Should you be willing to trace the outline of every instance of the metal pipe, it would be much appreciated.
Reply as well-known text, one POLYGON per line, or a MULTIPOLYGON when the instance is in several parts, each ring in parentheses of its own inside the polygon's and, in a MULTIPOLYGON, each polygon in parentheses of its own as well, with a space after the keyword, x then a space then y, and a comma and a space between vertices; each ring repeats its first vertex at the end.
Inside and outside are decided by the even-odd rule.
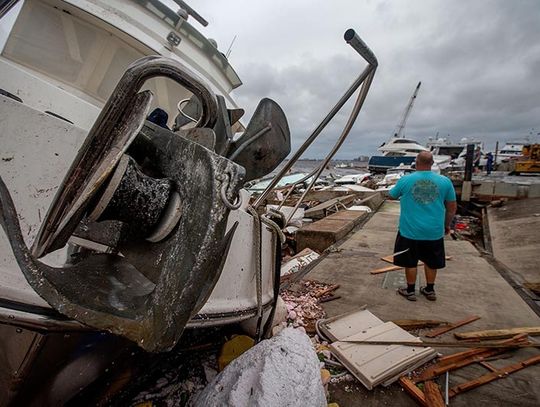
POLYGON ((378 67, 378 63, 377 59, 369 47, 365 43, 357 34, 354 29, 348 29, 344 34, 344 38, 347 43, 355 50, 374 68, 378 67))
POLYGON ((305 151, 319 135, 350 97, 357 89, 369 74, 370 70, 368 66, 351 86, 323 120, 287 163, 275 177, 272 181, 259 197, 258 197, 253 206, 258 208, 282 178, 292 167, 305 151))
POLYGON ((290 187, 286 195, 283 200, 278 207, 277 210, 280 210, 284 204, 298 184, 304 182, 315 174, 319 167, 315 167, 310 173, 303 177, 299 180, 290 185, 290 187))
POLYGON ((184 10, 203 26, 205 27, 208 26, 208 21, 205 19, 197 12, 191 7, 183 1, 181 0, 173 0, 178 6, 184 10))
POLYGON ((363 43, 352 29, 346 31, 345 36, 345 40, 370 64, 351 85, 327 115, 281 170, 257 199, 253 205, 256 209, 259 207, 282 178, 292 167, 305 151, 319 135, 325 127, 366 79, 372 70, 376 69, 378 62, 369 48, 363 43))
POLYGON ((287 218, 287 223, 289 222, 307 194, 311 189, 327 164, 339 149, 347 137, 352 127, 353 126, 365 100, 375 73, 377 67, 373 67, 370 72, 359 93, 357 100, 348 120, 338 140, 317 171, 310 184, 306 189, 287 218))

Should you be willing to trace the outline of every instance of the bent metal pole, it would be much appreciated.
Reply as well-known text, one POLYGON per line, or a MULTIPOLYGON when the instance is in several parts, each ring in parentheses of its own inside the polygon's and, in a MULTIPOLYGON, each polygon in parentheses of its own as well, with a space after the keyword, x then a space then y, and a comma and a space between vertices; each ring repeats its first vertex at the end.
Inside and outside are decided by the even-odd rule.
POLYGON ((338 140, 313 177, 308 187, 307 187, 289 215, 287 219, 286 224, 290 221, 307 194, 312 188, 326 166, 341 146, 349 134, 351 129, 354 124, 366 98, 367 94, 375 73, 375 69, 373 69, 368 76, 361 88, 357 100, 348 120, 338 140))
POLYGON ((360 75, 353 83, 317 127, 286 164, 252 205, 256 208, 260 206, 283 177, 292 167, 305 151, 319 135, 326 126, 349 99, 363 82, 367 79, 370 74, 375 71, 378 65, 377 59, 369 48, 359 37, 352 28, 345 32, 344 37, 345 41, 353 47, 364 59, 369 64, 360 75))

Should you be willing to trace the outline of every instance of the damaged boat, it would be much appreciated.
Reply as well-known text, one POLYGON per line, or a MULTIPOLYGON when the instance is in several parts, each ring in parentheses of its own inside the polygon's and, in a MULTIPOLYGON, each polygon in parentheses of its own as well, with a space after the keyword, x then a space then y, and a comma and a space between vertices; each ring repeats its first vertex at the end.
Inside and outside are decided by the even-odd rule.
MULTIPOLYGON (((262 99, 245 129, 240 120, 244 112, 229 95, 242 82, 213 41, 205 38, 187 19, 206 25, 206 20, 181 0, 174 0, 180 9, 175 12, 157 0, 23 0, 1 2, 0 17, 7 33, 1 39, 0 68, 3 80, 0 86, 1 149, 0 172, 0 222, 4 232, 0 237, 0 404, 64 404, 105 372, 120 350, 133 343, 148 352, 167 352, 177 344, 185 329, 222 325, 251 320, 257 339, 269 334, 279 293, 282 229, 287 224, 282 213, 265 212, 261 204, 289 168, 287 164, 253 204, 244 185, 271 173, 291 151, 290 132, 284 112, 274 100, 262 99)), ((370 64, 301 149, 301 154, 358 87, 363 86, 345 129, 325 162, 329 161, 348 134, 365 99, 376 68, 376 58, 351 29, 344 37, 370 64)))

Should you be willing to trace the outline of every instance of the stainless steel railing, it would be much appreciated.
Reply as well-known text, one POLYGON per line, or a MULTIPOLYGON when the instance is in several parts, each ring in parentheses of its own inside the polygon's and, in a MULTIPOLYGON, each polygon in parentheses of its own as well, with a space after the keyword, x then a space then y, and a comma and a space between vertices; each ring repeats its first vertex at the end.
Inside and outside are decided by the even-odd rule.
MULTIPOLYGON (((339 149, 347 137, 364 103, 378 65, 378 61, 373 53, 365 43, 360 38, 352 28, 345 32, 344 37, 345 41, 350 45, 361 55, 368 65, 342 96, 326 116, 275 177, 253 204, 256 209, 261 205, 283 177, 287 173, 319 135, 322 131, 361 85, 361 88, 354 106, 340 136, 319 167, 314 172, 310 173, 313 177, 309 185, 295 205, 294 209, 287 218, 288 223, 307 194, 311 189, 328 163, 339 149)), ((295 183, 293 187, 302 181, 310 177, 306 176, 302 180, 295 183)), ((292 189, 288 192, 287 197, 291 194, 292 189)))

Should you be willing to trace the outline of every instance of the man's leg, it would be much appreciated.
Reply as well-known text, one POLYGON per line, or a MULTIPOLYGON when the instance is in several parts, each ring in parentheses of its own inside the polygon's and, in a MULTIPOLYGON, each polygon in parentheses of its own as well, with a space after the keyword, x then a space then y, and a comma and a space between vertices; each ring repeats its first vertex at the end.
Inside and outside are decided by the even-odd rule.
POLYGON ((411 267, 406 267, 405 270, 407 286, 407 291, 409 292, 413 292, 413 294, 415 290, 415 286, 417 275, 417 267, 409 268, 411 267))
POLYGON ((402 295, 411 301, 416 301, 415 289, 415 285, 417 273, 417 267, 405 267, 405 273, 406 277, 407 287, 402 287, 397 290, 398 294, 402 295))
POLYGON ((426 287, 421 287, 420 291, 426 298, 432 301, 436 301, 436 296, 435 292, 434 287, 437 271, 437 269, 430 268, 424 263, 424 267, 426 282, 426 287))
POLYGON ((427 285, 433 287, 433 286, 435 282, 437 273, 437 269, 433 269, 424 264, 424 268, 426 281, 427 285))

